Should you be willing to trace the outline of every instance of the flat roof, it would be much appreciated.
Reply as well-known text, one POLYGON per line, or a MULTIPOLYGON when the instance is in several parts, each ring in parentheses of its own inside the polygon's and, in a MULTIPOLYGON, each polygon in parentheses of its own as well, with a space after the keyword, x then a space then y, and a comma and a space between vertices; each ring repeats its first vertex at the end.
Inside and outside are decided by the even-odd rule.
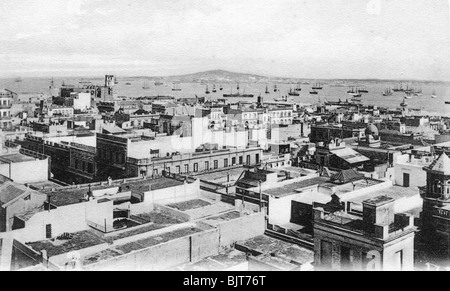
POLYGON ((355 198, 354 198, 348 200, 355 203, 361 203, 366 200, 375 198, 375 197, 379 196, 383 196, 397 200, 403 198, 409 198, 414 196, 419 195, 419 190, 408 187, 394 186, 391 187, 383 189, 380 189, 375 191, 355 198))
POLYGON ((263 191, 264 194, 273 195, 279 197, 289 195, 296 193, 297 193, 296 190, 305 188, 310 187, 315 185, 319 185, 325 183, 329 181, 329 177, 312 177, 314 178, 307 179, 302 181, 296 182, 280 187, 273 188, 266 190, 263 191))
POLYGON ((17 163, 21 162, 32 161, 36 160, 36 159, 29 156, 18 153, 13 154, 5 155, 0 156, 0 162, 5 163, 17 163))
POLYGON ((286 262, 295 262, 301 264, 312 263, 314 259, 314 253, 313 251, 297 245, 279 240, 265 235, 261 235, 248 240, 236 243, 236 248, 243 251, 249 251, 253 253, 259 253, 263 255, 272 255, 286 262))
POLYGON ((247 262, 246 254, 242 252, 233 249, 227 252, 205 258, 197 262, 188 264, 181 267, 184 271, 222 271, 240 264, 247 262))
POLYGON ((167 242, 172 240, 186 236, 203 231, 201 228, 192 226, 183 228, 161 234, 155 235, 128 243, 112 247, 88 256, 83 259, 83 265, 87 265, 95 263, 132 252, 133 251, 142 249, 146 248, 167 242))
MULTIPOLYGON (((105 189, 117 187, 122 187, 122 191, 131 191, 132 194, 142 194, 151 190, 149 189, 155 190, 178 186, 184 184, 184 182, 164 177, 153 179, 141 179, 124 183, 113 183, 111 186, 107 185, 96 185, 91 187, 91 191, 102 189, 105 189)), ((80 201, 88 191, 88 185, 83 185, 83 188, 77 188, 73 186, 66 187, 62 187, 53 192, 50 189, 42 190, 42 192, 51 196, 51 204, 58 206, 62 206, 80 203, 80 201)))
POLYGON ((72 238, 65 240, 60 240, 56 239, 54 242, 50 240, 46 240, 26 243, 26 245, 32 247, 35 251, 39 252, 46 249, 48 257, 51 257, 66 253, 83 249, 97 245, 102 244, 108 242, 101 238, 91 231, 81 231, 79 232, 72 233, 72 238))

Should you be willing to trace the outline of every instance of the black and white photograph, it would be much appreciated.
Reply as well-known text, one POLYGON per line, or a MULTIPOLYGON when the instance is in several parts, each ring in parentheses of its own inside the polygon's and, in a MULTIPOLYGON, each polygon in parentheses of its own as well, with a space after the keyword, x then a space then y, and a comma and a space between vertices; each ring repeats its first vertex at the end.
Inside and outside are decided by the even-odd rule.
POLYGON ((167 286, 236 287, 273 285, 272 271, 284 271, 295 279, 295 271, 450 271, 450 0, 1 0, 0 35, 0 271, 154 271, 177 272, 167 286))

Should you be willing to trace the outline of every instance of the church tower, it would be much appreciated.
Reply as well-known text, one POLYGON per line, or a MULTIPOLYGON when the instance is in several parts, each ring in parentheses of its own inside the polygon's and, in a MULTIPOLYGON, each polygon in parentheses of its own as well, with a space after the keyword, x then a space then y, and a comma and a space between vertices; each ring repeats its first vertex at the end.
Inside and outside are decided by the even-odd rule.
POLYGON ((444 151, 440 157, 428 166, 423 168, 427 174, 427 186, 420 188, 421 196, 423 200, 423 209, 421 214, 422 230, 433 237, 438 237, 446 248, 448 253, 450 249, 450 159, 444 151))

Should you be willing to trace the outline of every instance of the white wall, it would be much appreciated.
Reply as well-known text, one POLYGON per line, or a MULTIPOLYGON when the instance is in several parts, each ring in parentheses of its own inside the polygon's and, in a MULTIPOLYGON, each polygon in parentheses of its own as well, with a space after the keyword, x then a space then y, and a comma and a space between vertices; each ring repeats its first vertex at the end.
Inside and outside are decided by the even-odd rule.
POLYGON ((88 93, 77 93, 75 95, 73 108, 76 110, 85 110, 91 107, 91 95, 88 93))

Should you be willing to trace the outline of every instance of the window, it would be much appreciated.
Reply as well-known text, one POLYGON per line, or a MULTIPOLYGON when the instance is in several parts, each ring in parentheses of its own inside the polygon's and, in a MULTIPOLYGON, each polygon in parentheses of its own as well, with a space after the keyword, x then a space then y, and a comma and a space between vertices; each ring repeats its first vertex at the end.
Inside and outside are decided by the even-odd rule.
POLYGON ((233 157, 232 160, 232 165, 235 165, 236 163, 236 157, 233 157))
POLYGON ((243 163, 243 158, 241 155, 239 158, 239 165, 242 165, 243 163))
POLYGON ((246 164, 249 165, 250 165, 251 161, 250 155, 247 155, 246 158, 246 164))
POLYGON ((332 259, 332 243, 330 242, 325 241, 321 241, 321 254, 320 252, 321 264, 322 268, 329 270, 331 269, 332 259))
POLYGON ((86 163, 84 160, 82 163, 82 171, 86 171, 86 163))
POLYGON ((255 159, 257 161, 255 161, 258 165, 260 156, 259 154, 256 154, 255 159))
POLYGON ((79 160, 77 159, 75 159, 75 169, 78 169, 79 167, 79 160))
POLYGON ((181 174, 181 167, 180 166, 176 166, 176 173, 181 174))
POLYGON ((189 173, 189 164, 185 164, 184 167, 184 171, 185 173, 189 173))
POLYGON ((206 161, 205 164, 205 169, 206 171, 209 170, 209 161, 206 161))
POLYGON ((158 169, 153 169, 153 175, 156 176, 158 175, 158 169))
POLYGON ((194 163, 194 172, 198 172, 198 163, 194 163))
POLYGON ((52 238, 52 228, 51 224, 47 224, 45 228, 46 230, 46 237, 47 239, 52 238))
POLYGON ((225 158, 224 161, 224 166, 225 168, 228 167, 228 158, 225 158))
POLYGON ((401 250, 395 253, 394 264, 393 269, 396 270, 401 271, 403 268, 403 250, 401 250))
POLYGON ((218 160, 214 160, 214 169, 218 169, 218 160))
POLYGON ((92 163, 88 163, 87 168, 87 172, 92 174, 94 172, 93 165, 92 163))

